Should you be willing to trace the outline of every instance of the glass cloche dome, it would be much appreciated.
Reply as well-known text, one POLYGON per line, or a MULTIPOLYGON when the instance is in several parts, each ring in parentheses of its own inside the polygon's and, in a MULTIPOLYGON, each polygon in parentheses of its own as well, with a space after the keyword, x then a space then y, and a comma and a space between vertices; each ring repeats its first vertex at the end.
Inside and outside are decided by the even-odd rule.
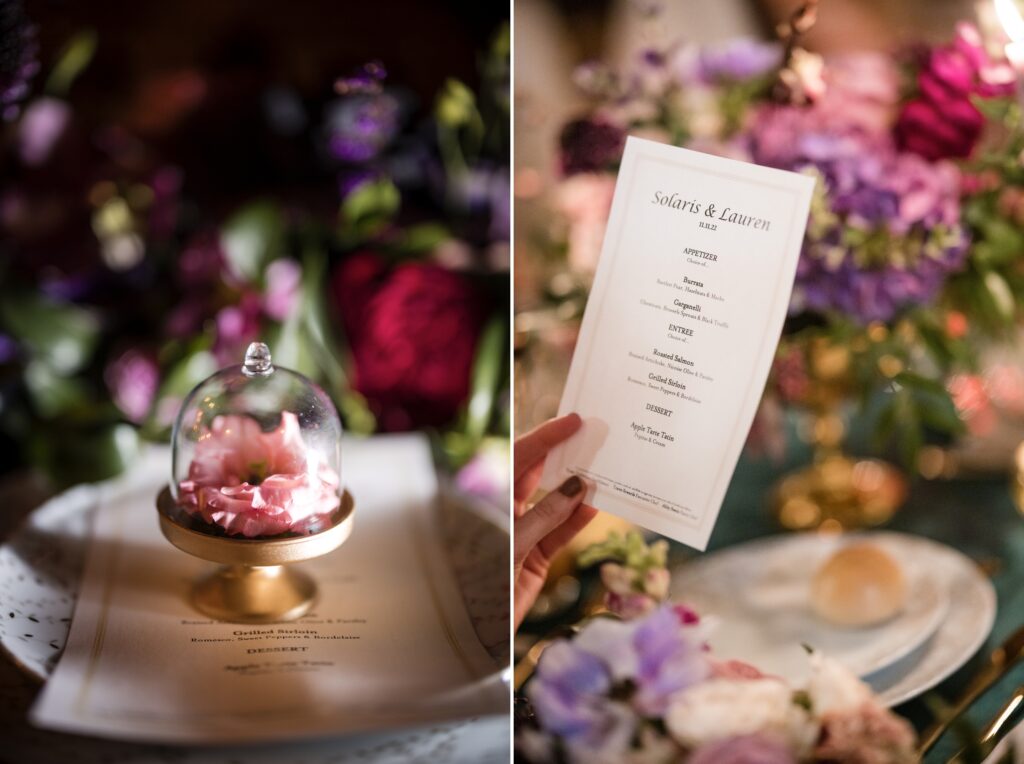
POLYGON ((342 428, 336 409, 322 389, 301 374, 272 364, 268 346, 256 341, 248 347, 243 364, 222 369, 198 385, 184 401, 174 426, 171 492, 178 521, 197 531, 240 539, 261 539, 311 535, 330 528, 340 502, 340 447, 342 428))

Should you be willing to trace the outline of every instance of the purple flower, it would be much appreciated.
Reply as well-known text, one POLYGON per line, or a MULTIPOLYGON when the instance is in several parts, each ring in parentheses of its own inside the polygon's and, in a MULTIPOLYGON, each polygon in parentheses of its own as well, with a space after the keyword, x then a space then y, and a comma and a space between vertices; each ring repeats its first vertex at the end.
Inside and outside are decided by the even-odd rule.
POLYGON ((382 84, 387 76, 387 72, 381 61, 372 61, 360 66, 351 76, 339 78, 335 83, 335 91, 341 95, 364 94, 375 94, 381 92, 382 84))
POLYGON ((8 363, 16 359, 20 353, 20 349, 17 341, 7 334, 0 333, 0 364, 8 363))
POLYGON ((544 729, 562 738, 570 748, 607 752, 624 752, 628 747, 638 722, 635 716, 625 705, 613 701, 608 697, 612 684, 607 668, 600 658, 567 641, 560 641, 551 645, 544 651, 535 677, 526 691, 544 729))
POLYGON ((148 414, 155 398, 159 382, 159 370, 153 356, 138 349, 131 349, 124 352, 108 365, 104 374, 104 378, 116 406, 122 411, 129 421, 137 424, 142 422, 148 414))
POLYGON ((298 301, 301 291, 302 270, 298 263, 290 259, 278 259, 268 265, 265 273, 266 287, 263 297, 263 309, 266 315, 277 321, 283 321, 291 315, 298 301))
POLYGON ((897 152, 889 136, 876 134, 857 124, 844 124, 820 110, 785 107, 762 109, 750 132, 750 153, 755 162, 785 169, 815 173, 820 181, 812 208, 803 251, 798 267, 791 313, 839 311, 862 322, 891 320, 904 308, 933 301, 948 277, 964 267, 969 239, 960 222, 960 175, 953 165, 943 162, 931 163, 914 154, 897 152))
POLYGON ((782 62, 782 50, 779 44, 762 42, 751 38, 737 38, 718 45, 703 48, 699 53, 696 65, 696 75, 701 81, 711 84, 726 82, 742 82, 762 76, 779 67, 782 62))
POLYGON ((527 692, 543 728, 570 741, 581 741, 591 747, 603 750, 628 743, 638 717, 657 718, 662 716, 674 694, 703 680, 710 675, 710 665, 704 649, 703 630, 692 624, 685 624, 673 608, 665 605, 639 620, 627 621, 597 619, 586 626, 573 641, 560 641, 551 645, 542 655, 536 676, 529 686, 527 692))
POLYGON ((331 106, 327 116, 328 150, 333 157, 347 163, 360 164, 375 158, 395 137, 400 127, 401 108, 397 99, 386 93, 372 94, 364 93, 346 97, 338 101, 331 106))
POLYGON ((793 753, 785 743, 770 735, 754 733, 707 744, 694 751, 686 760, 686 764, 796 764, 796 759, 793 753))
POLYGON ((4 0, 0 5, 0 118, 8 122, 19 116, 20 104, 28 94, 30 82, 39 70, 38 45, 35 26, 31 24, 25 15, 22 2, 18 0, 4 0))
POLYGON ((560 159, 562 174, 567 175, 608 170, 620 160, 625 140, 625 132, 618 126, 597 118, 587 118, 571 121, 564 127, 560 137, 561 154, 560 159))

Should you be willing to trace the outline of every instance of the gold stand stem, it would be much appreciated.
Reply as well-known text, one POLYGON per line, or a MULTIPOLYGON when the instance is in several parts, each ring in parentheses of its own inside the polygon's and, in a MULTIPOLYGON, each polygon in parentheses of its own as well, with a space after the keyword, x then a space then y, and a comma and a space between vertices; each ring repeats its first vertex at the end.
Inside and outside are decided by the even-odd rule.
POLYGON ((777 483, 772 493, 772 508, 781 525, 792 530, 825 529, 838 531, 870 527, 888 521, 906 498, 907 486, 905 478, 894 466, 877 459, 855 460, 844 453, 841 445, 845 431, 842 419, 831 407, 822 407, 815 412, 813 431, 814 455, 812 465, 785 476, 777 483))
POLYGON ((196 583, 192 592, 192 600, 195 607, 206 615, 221 621, 258 624, 294 620, 309 611, 315 601, 316 585, 311 577, 284 565, 266 566, 228 565, 220 568, 196 583))

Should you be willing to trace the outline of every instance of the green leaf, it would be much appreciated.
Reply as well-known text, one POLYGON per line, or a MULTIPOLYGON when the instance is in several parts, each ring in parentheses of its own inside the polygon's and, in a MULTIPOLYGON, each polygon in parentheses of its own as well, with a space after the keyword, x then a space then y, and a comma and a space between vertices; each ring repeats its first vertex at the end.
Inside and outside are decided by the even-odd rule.
POLYGON ((471 377, 470 396, 467 408, 467 420, 465 432, 478 443, 486 433, 493 413, 494 403, 508 351, 507 346, 508 328, 504 317, 499 316, 494 318, 486 325, 479 341, 471 377))
POLYGON ((43 432, 37 432, 30 444, 29 455, 34 464, 48 475, 57 486, 67 486, 82 482, 94 482, 110 478, 124 471, 136 456, 139 449, 139 437, 134 427, 122 423, 79 427, 64 426, 43 432))
POLYGON ((405 253, 411 254, 431 251, 452 237, 450 230, 445 225, 438 223, 426 223, 410 226, 404 233, 398 245, 399 249, 405 253))
POLYGON ((38 414, 45 419, 50 419, 88 404, 88 388, 81 379, 59 375, 47 362, 36 359, 27 364, 24 374, 24 382, 38 414))
POLYGON ((224 225, 221 231, 221 243, 228 265, 236 275, 250 282, 257 282, 262 275, 265 267, 269 262, 284 252, 286 225, 283 215, 275 205, 269 202, 258 202, 247 206, 232 216, 224 225))
POLYGON ((0 302, 0 317, 7 329, 29 348, 34 356, 45 361, 56 374, 67 376, 77 372, 88 363, 98 339, 100 327, 98 318, 93 312, 83 307, 52 301, 37 294, 26 293, 18 295, 6 294, 0 302))
POLYGON ((448 78, 438 98, 435 111, 438 121, 443 125, 454 128, 479 123, 481 118, 477 109, 475 95, 465 84, 453 78, 448 78))
POLYGON ((368 236, 374 233, 398 212, 401 202, 400 192, 389 179, 384 178, 364 182, 351 191, 342 201, 340 214, 343 227, 361 236, 368 236))
POLYGON ((97 47, 98 38, 95 30, 89 29, 80 32, 73 37, 60 53, 47 81, 45 87, 46 92, 60 96, 66 95, 77 78, 87 67, 93 58, 97 47))

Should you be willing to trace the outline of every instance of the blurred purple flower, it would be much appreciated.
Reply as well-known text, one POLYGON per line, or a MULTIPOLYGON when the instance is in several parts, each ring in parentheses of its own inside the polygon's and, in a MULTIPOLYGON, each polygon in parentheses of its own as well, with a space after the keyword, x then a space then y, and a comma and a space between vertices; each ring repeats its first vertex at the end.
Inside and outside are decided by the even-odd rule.
POLYGON ((749 133, 752 159, 761 164, 818 174, 822 185, 811 212, 803 253, 799 261, 791 311, 840 311, 860 321, 889 321, 903 308, 932 301, 950 274, 962 269, 967 253, 968 237, 960 223, 959 173, 953 164, 927 161, 914 154, 897 152, 888 135, 875 135, 854 124, 842 129, 829 115, 817 115, 818 109, 784 107, 761 110, 749 133))
POLYGON ((542 655, 535 676, 528 687, 527 693, 543 729, 562 738, 570 748, 597 751, 607 754, 623 753, 628 749, 638 721, 636 715, 625 705, 611 700, 612 681, 608 670, 601 658, 568 641, 559 641, 549 646, 542 655))
POLYGON ((704 647, 703 630, 691 623, 685 623, 672 606, 662 606, 644 618, 628 621, 597 619, 588 624, 572 642, 557 642, 545 651, 538 666, 538 674, 527 691, 543 727, 562 736, 578 735, 589 739, 606 733, 610 716, 621 718, 609 708, 611 696, 619 699, 639 716, 654 718, 663 716, 674 693, 707 679, 711 669, 704 647))
POLYGON ((330 107, 327 118, 328 151, 334 158, 347 163, 363 163, 375 158, 395 137, 399 131, 401 111, 399 103, 390 93, 352 95, 337 101, 330 107))
POLYGON ((387 72, 381 61, 371 61, 362 65, 350 76, 338 78, 335 82, 334 89, 340 95, 365 94, 373 94, 380 93, 383 81, 387 78, 387 72))
POLYGON ((263 296, 263 311, 270 318, 277 321, 283 321, 291 315, 296 306, 301 293, 302 269, 298 263, 290 259, 278 259, 268 265, 265 273, 266 287, 263 296))
POLYGON ((57 143, 63 135, 71 117, 71 109, 67 103, 54 98, 44 97, 32 101, 25 110, 18 126, 19 153, 23 163, 29 166, 37 166, 46 162, 57 143))
POLYGON ((115 404, 119 408, 129 421, 139 424, 147 417, 154 400, 159 384, 159 369, 153 356, 138 349, 129 349, 108 364, 104 374, 104 379, 115 404))
POLYGON ((0 4, 0 118, 6 121, 11 121, 17 117, 20 111, 20 104, 28 94, 30 82, 39 70, 38 53, 39 49, 35 25, 31 24, 25 14, 21 0, 3 0, 0 4))
POLYGON ((712 84, 726 82, 741 82, 765 75, 780 66, 782 62, 782 47, 776 43, 768 43, 749 38, 737 38, 720 44, 703 48, 699 53, 696 64, 696 76, 701 81, 712 84))
POLYGON ((754 733, 707 744, 694 751, 686 760, 686 764, 796 764, 797 760, 790 748, 782 741, 770 735, 754 733))
POLYGON ((620 160, 625 140, 625 131, 616 125, 598 118, 585 118, 571 121, 563 128, 560 138, 560 161, 562 175, 603 171, 610 169, 620 160))
POLYGON ((20 349, 17 341, 7 334, 0 333, 0 364, 8 363, 16 359, 20 353, 20 349))

